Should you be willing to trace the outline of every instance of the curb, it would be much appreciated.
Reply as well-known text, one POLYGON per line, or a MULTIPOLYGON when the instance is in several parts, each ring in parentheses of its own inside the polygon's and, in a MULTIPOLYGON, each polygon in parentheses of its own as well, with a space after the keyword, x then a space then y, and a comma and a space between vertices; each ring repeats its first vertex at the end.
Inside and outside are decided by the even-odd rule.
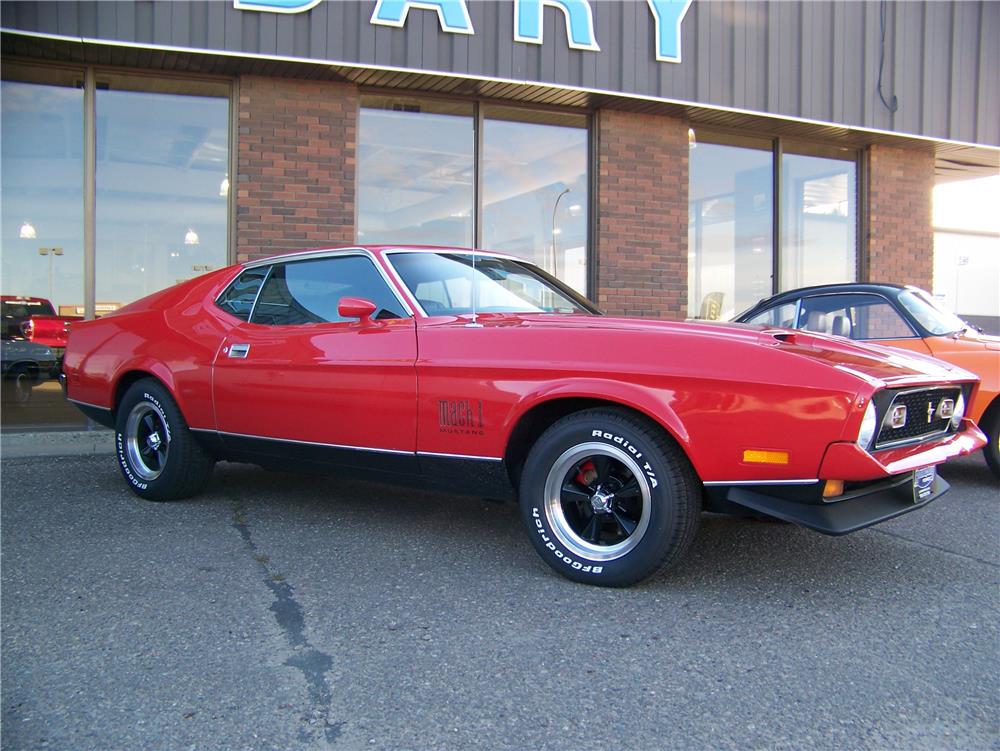
POLYGON ((110 430, 15 433, 5 433, 0 436, 0 455, 3 459, 54 456, 108 455, 114 454, 114 432, 110 430))

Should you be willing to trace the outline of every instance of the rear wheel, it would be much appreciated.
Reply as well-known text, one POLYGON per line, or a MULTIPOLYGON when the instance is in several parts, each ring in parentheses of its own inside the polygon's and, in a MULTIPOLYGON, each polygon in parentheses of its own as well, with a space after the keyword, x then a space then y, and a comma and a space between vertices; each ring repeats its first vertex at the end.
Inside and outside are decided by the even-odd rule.
POLYGON ((573 414, 557 422, 539 438, 529 454, 521 477, 520 500, 522 515, 536 550, 552 568, 572 580, 605 586, 628 586, 679 560, 693 541, 700 514, 700 485, 684 454, 658 427, 623 411, 596 409, 573 414))
POLYGON ((134 492, 147 500, 162 501, 186 498, 200 491, 208 480, 214 463, 212 459, 198 444, 191 433, 176 403, 163 385, 154 379, 143 379, 130 386, 118 407, 116 427, 116 453, 122 474, 134 492))
POLYGON ((4 389, 3 393, 4 399, 9 405, 23 406, 28 404, 31 398, 33 386, 37 379, 36 374, 25 365, 14 365, 4 377, 4 389))

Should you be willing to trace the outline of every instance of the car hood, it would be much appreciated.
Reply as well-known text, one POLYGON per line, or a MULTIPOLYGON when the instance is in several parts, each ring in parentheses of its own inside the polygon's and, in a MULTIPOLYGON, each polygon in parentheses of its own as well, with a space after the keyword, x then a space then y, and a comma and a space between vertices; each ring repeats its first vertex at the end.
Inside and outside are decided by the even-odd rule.
POLYGON ((827 365, 876 387, 896 387, 933 382, 977 381, 976 375, 956 366, 931 357, 866 342, 857 342, 839 337, 803 331, 734 323, 690 321, 678 322, 596 316, 571 316, 526 314, 494 317, 489 314, 480 314, 479 321, 486 325, 506 325, 569 329, 584 329, 606 331, 610 336, 615 332, 628 332, 656 337, 690 338, 717 345, 734 364, 738 364, 741 349, 748 347, 773 350, 778 358, 787 360, 779 366, 794 370, 796 361, 806 360, 827 365))

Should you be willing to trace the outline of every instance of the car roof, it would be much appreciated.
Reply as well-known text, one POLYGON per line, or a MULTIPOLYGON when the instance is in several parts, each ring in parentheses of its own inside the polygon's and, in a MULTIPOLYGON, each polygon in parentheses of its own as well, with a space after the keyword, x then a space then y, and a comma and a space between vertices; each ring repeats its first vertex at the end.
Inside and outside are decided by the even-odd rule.
POLYGON ((821 294, 854 293, 881 293, 894 296, 909 287, 904 285, 889 283, 853 282, 810 286, 785 291, 760 300, 743 313, 739 317, 763 307, 767 307, 786 300, 793 300, 807 296, 821 294))
POLYGON ((317 248, 274 255, 249 261, 242 264, 246 268, 286 261, 303 260, 341 254, 359 253, 367 253, 380 256, 397 252, 441 252, 474 254, 483 256, 521 260, 514 256, 500 252, 450 246, 420 245, 411 245, 353 245, 317 248))

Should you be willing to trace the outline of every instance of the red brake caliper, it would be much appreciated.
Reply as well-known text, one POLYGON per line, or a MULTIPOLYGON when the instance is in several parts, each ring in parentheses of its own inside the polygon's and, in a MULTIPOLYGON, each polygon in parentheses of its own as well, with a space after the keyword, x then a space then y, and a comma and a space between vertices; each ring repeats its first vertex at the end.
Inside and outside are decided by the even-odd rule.
POLYGON ((588 487, 597 479, 598 475, 595 465, 591 460, 587 460, 579 466, 579 470, 575 478, 578 483, 583 486, 588 487))

